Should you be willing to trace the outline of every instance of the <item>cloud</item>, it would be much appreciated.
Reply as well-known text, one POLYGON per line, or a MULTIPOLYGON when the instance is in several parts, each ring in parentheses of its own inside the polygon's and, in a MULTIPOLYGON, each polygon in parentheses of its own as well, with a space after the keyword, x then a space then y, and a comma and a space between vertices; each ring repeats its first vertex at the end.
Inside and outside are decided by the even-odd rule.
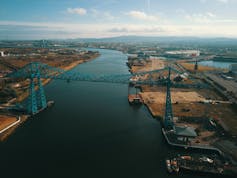
POLYGON ((123 27, 124 28, 115 27, 113 28, 108 30, 108 32, 116 32, 114 33, 121 32, 129 32, 129 30, 127 28, 123 27))
POLYGON ((159 26, 155 26, 149 27, 142 25, 122 25, 125 27, 115 27, 108 30, 108 32, 117 33, 132 34, 136 33, 137 34, 141 33, 146 34, 157 33, 155 34, 160 33, 166 32, 170 31, 166 28, 161 27, 159 26))
POLYGON ((87 14, 87 10, 83 8, 67 8, 67 13, 72 14, 84 15, 87 14))
POLYGON ((232 26, 236 26, 237 24, 237 19, 229 18, 229 19, 224 18, 220 18, 216 15, 210 12, 205 12, 207 13, 191 14, 184 13, 185 19, 191 22, 193 22, 193 26, 195 24, 210 24, 215 25, 232 26))
POLYGON ((135 19, 149 21, 154 21, 158 20, 158 17, 151 15, 149 15, 142 11, 137 11, 133 10, 135 11, 131 11, 125 14, 135 19))
POLYGON ((152 36, 187 36, 210 37, 237 37, 237 27, 236 23, 230 24, 229 26, 229 21, 223 19, 227 22, 224 26, 222 23, 206 24, 197 24, 199 23, 192 24, 192 23, 180 25, 173 24, 171 25, 156 25, 148 26, 145 24, 111 23, 67 23, 63 22, 59 23, 51 22, 26 22, 4 21, 0 21, 0 39, 55 39, 78 38, 91 38, 109 37, 123 35, 129 35, 152 36))
POLYGON ((95 18, 100 21, 103 20, 101 21, 107 20, 111 21, 116 19, 115 18, 114 16, 109 13, 111 12, 104 11, 100 11, 96 9, 91 9, 90 12, 91 15, 95 18))
POLYGON ((110 36, 130 35, 151 36, 187 36, 208 37, 237 37, 237 34, 235 30, 237 30, 237 26, 233 26, 211 25, 207 24, 197 25, 155 25, 151 27, 146 26, 148 25, 144 25, 132 24, 134 25, 129 24, 125 24, 121 25, 112 25, 115 26, 107 30, 107 34, 110 36))
POLYGON ((207 16, 212 18, 215 17, 216 17, 216 15, 210 12, 207 12, 206 14, 207 16))
POLYGON ((230 1, 228 0, 216 0, 219 2, 224 3, 228 3, 230 1))
POLYGON ((214 2, 225 3, 229 3, 231 1, 229 0, 200 0, 201 3, 212 2, 210 1, 214 2))
POLYGON ((205 12, 207 13, 190 14, 186 14, 185 17, 186 19, 192 22, 199 23, 210 23, 215 21, 215 19, 216 15, 210 12, 205 12))

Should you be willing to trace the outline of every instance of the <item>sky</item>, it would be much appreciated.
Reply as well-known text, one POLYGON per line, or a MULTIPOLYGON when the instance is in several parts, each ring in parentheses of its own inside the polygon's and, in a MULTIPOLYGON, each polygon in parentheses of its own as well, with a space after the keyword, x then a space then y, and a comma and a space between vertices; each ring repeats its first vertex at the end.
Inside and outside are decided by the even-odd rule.
POLYGON ((130 35, 149 36, 184 36, 207 37, 224 37, 237 38, 237 0, 1 0, 0 9, 0 40, 29 39, 62 39, 85 38, 98 38, 130 35))

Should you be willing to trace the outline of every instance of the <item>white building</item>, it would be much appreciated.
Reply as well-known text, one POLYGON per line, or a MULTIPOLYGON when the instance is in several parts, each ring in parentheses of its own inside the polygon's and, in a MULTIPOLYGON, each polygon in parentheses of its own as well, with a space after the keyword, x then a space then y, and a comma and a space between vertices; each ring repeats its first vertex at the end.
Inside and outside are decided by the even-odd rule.
POLYGON ((200 51, 198 50, 179 50, 175 51, 166 51, 166 54, 171 55, 177 56, 192 57, 196 57, 200 55, 200 51))
POLYGON ((235 64, 231 64, 230 67, 230 71, 236 73, 237 73, 237 63, 235 64))
POLYGON ((4 51, 0 51, 0 56, 3 57, 5 56, 4 51))

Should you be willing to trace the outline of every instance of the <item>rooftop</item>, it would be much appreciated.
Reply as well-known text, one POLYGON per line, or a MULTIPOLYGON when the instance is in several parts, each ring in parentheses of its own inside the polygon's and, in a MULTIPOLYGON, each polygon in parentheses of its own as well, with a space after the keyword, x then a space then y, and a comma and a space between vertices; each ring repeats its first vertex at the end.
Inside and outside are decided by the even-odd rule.
POLYGON ((193 137, 197 137, 197 133, 196 133, 194 128, 193 127, 181 126, 175 126, 175 134, 179 136, 193 137))

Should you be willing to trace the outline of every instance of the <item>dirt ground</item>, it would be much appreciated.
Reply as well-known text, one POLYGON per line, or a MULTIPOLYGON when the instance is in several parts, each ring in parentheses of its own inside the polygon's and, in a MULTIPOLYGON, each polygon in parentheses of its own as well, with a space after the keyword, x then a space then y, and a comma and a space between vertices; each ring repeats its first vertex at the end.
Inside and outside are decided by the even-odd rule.
POLYGON ((135 73, 140 72, 150 71, 164 68, 165 66, 165 61, 157 59, 153 59, 144 66, 132 66, 131 71, 131 72, 135 73))
POLYGON ((17 118, 12 116, 2 115, 0 115, 0 130, 4 129, 5 128, 10 125, 16 121, 17 121, 17 118))
MULTIPOLYGON (((176 117, 182 117, 213 118, 228 131, 233 135, 237 135, 237 115, 235 110, 230 104, 226 103, 218 103, 224 99, 217 95, 219 94, 207 89, 199 89, 201 90, 193 89, 182 89, 172 88, 171 91, 172 104, 173 114, 176 117), (205 103, 206 100, 215 100, 219 101, 215 103, 209 102, 211 103, 205 103)), ((145 103, 148 107, 153 115, 153 116, 158 117, 162 117, 164 116, 166 96, 166 87, 160 87, 154 86, 156 87, 143 86, 142 89, 141 95, 145 103)))
MULTIPOLYGON (((198 92, 192 91, 183 92, 181 91, 173 91, 172 94, 172 100, 171 98, 172 103, 187 103, 198 102, 202 102, 206 99, 197 93, 198 92)), ((166 93, 164 92, 145 92, 141 94, 144 99, 145 102, 147 103, 151 103, 164 104, 166 101, 166 93)))
POLYGON ((54 52, 49 49, 25 48, 27 49, 16 48, 12 48, 14 49, 1 49, 4 51, 8 51, 6 52, 12 55, 8 56, 7 56, 1 59, 3 62, 7 62, 13 66, 20 67, 22 67, 30 62, 36 61, 44 63, 49 65, 52 66, 63 68, 70 66, 73 62, 76 62, 81 61, 81 62, 89 60, 89 59, 97 57, 100 54, 96 53, 90 53, 80 54, 77 52, 72 50, 64 49, 59 50, 54 52))
MULTIPOLYGON (((0 141, 4 141, 6 139, 14 132, 16 128, 27 120, 28 116, 26 115, 21 115, 21 117, 20 115, 21 119, 20 123, 19 123, 12 127, 7 130, 1 134, 0 135, 0 141)), ((17 118, 15 117, 14 117, 15 119, 17 118)), ((2 116, 5 117, 7 116, 2 116)))
MULTIPOLYGON (((186 69, 191 72, 195 72, 194 68, 195 64, 191 63, 178 63, 181 65, 186 69)), ((216 69, 212 67, 198 65, 198 69, 197 72, 211 71, 216 69)))

